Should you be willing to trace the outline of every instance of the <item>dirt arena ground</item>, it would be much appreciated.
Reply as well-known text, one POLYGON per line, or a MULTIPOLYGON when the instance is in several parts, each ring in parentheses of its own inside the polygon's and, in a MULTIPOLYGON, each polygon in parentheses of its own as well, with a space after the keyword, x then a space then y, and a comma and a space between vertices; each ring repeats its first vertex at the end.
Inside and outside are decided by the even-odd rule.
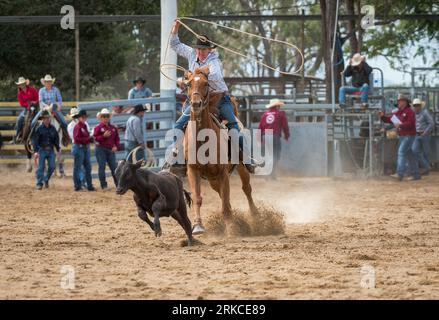
MULTIPOLYGON (((198 237, 203 243, 190 249, 179 246, 185 234, 173 219, 162 219, 163 236, 156 239, 147 225, 138 218, 130 193, 121 197, 116 195, 113 188, 107 191, 73 193, 71 178, 53 178, 50 190, 37 191, 34 187, 34 175, 2 168, 0 172, 0 299, 123 299, 383 299, 439 299, 439 174, 435 173, 418 182, 396 182, 387 178, 368 180, 336 180, 328 178, 307 178, 281 177, 276 183, 259 178, 253 180, 255 198, 259 204, 271 204, 286 214, 286 234, 277 236, 220 238, 206 235, 198 237), (74 267, 75 289, 63 289, 61 285, 65 275, 61 269, 65 265, 74 267)), ((217 195, 204 184, 204 216, 207 220, 219 207, 217 195)), ((236 176, 233 180, 232 206, 246 210, 246 203, 236 176)))

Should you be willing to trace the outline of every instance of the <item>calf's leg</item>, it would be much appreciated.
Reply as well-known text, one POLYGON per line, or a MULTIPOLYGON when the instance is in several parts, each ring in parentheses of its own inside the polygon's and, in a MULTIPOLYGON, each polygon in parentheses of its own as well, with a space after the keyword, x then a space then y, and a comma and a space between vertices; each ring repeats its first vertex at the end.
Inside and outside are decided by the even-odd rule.
POLYGON ((139 218, 148 224, 153 231, 155 231, 154 226, 154 225, 149 219, 145 210, 138 206, 138 214, 139 218))

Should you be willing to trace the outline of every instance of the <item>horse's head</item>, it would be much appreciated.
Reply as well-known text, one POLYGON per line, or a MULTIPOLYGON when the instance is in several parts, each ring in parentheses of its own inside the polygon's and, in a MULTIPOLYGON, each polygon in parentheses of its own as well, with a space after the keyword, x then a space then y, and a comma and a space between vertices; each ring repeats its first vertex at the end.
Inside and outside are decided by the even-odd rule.
POLYGON ((187 71, 185 74, 185 83, 188 88, 188 95, 190 100, 192 111, 198 116, 204 108, 208 106, 209 87, 208 82, 209 67, 207 66, 196 69, 194 73, 187 71))

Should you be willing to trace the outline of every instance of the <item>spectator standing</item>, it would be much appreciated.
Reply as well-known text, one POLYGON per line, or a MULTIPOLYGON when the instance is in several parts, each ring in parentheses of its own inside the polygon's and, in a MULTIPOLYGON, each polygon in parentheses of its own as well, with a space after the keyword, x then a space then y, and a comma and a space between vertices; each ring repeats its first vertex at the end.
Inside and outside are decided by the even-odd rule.
POLYGON ((419 99, 414 99, 413 106, 415 111, 416 123, 416 136, 414 142, 412 146, 412 150, 418 160, 419 164, 422 169, 421 174, 425 175, 429 175, 430 165, 430 146, 431 134, 434 127, 434 122, 433 118, 425 107, 424 108, 425 103, 419 99))
POLYGON ((135 106, 133 114, 128 120, 126 124, 125 138, 126 144, 125 148, 126 150, 126 156, 134 149, 139 146, 142 147, 140 151, 136 153, 136 159, 139 160, 144 159, 144 144, 143 123, 143 119, 145 112, 143 105, 140 104, 135 106))

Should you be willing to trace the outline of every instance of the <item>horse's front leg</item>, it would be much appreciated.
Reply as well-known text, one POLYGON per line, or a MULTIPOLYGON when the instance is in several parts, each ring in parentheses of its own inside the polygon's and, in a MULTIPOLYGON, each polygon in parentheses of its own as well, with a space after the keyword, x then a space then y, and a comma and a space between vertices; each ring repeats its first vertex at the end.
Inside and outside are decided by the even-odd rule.
POLYGON ((194 204, 193 209, 195 212, 195 217, 194 224, 192 232, 195 235, 204 233, 205 229, 202 223, 201 215, 200 210, 202 204, 201 187, 201 178, 199 172, 194 168, 190 165, 188 165, 187 172, 188 182, 191 189, 191 194, 192 200, 194 204))
POLYGON ((233 233, 231 229, 232 227, 232 211, 230 201, 230 182, 229 175, 225 171, 220 180, 220 195, 222 203, 222 211, 226 227, 226 233, 230 235, 232 233, 233 233))

